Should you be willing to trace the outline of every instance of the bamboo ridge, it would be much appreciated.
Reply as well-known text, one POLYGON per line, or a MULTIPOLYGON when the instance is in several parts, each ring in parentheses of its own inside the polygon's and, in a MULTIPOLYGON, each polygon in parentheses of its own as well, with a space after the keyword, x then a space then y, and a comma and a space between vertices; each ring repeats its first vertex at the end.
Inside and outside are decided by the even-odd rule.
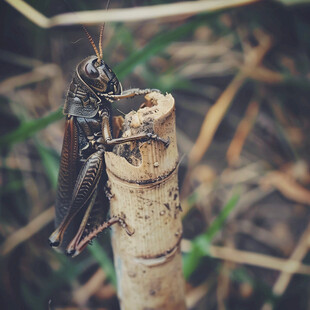
POLYGON ((153 93, 146 96, 145 107, 141 108, 126 115, 123 136, 131 136, 143 132, 153 132, 162 138, 171 140, 168 148, 161 141, 136 142, 115 147, 115 153, 107 152, 105 156, 106 160, 106 165, 112 197, 111 202, 111 216, 123 216, 127 225, 126 230, 120 225, 113 226, 112 243, 118 282, 118 294, 122 310, 157 309, 167 310, 180 309, 186 309, 184 295, 184 281, 182 273, 180 242, 182 236, 181 209, 179 198, 178 181, 177 177, 178 157, 175 129, 175 113, 174 100, 172 96, 153 93), (129 236, 128 231, 129 230, 134 233, 129 236))

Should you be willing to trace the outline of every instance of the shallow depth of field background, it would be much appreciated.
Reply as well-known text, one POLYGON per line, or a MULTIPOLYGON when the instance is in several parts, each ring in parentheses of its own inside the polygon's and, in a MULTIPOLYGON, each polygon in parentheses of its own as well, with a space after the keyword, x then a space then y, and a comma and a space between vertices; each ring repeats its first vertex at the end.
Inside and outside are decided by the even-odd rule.
MULTIPOLYGON (((310 233, 310 175, 309 171, 310 141, 310 5, 305 1, 256 1, 249 5, 192 15, 130 23, 106 23, 104 37, 104 60, 115 70, 125 89, 132 87, 153 88, 172 93, 176 101, 177 130, 180 158, 179 179, 184 217, 184 240, 182 244, 186 281, 186 298, 190 309, 248 310, 299 310, 310 309, 310 258, 308 253, 310 233)), ((93 51, 80 25, 41 29, 6 3, 0 3, 0 170, 0 297, 2 309, 52 309, 59 307, 74 309, 119 309, 115 289, 115 278, 108 230, 77 258, 71 259, 52 250, 46 241, 53 230, 53 208, 64 125, 61 109, 67 89, 76 65, 93 51)), ((66 0, 26 0, 29 4, 48 17, 67 12, 106 8, 106 1, 66 0)), ((150 5, 177 1, 112 1, 110 9, 150 5)), ((144 101, 134 100, 115 104, 114 115, 126 113, 144 101)), ((98 25, 87 27, 97 43, 100 29, 98 25)))

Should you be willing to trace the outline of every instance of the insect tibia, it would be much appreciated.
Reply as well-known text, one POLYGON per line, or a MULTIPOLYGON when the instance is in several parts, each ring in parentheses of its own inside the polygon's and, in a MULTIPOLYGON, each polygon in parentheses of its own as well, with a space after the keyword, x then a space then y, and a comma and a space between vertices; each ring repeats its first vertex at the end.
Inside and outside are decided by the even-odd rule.
POLYGON ((107 221, 103 223, 97 227, 80 241, 80 242, 73 247, 69 246, 66 253, 68 256, 75 257, 84 250, 87 245, 95 238, 106 229, 117 223, 119 223, 121 227, 125 229, 126 233, 130 236, 134 234, 135 230, 126 223, 125 219, 125 215, 123 213, 119 216, 114 216, 107 221))
POLYGON ((128 98, 132 98, 139 95, 145 95, 153 92, 157 92, 160 93, 160 90, 156 89, 146 89, 132 88, 134 89, 129 89, 122 92, 121 94, 117 95, 112 95, 105 93, 97 94, 107 99, 114 100, 119 100, 128 98))
POLYGON ((55 248, 59 246, 61 242, 61 233, 59 229, 56 229, 51 235, 49 238, 49 244, 51 247, 55 247, 55 248))

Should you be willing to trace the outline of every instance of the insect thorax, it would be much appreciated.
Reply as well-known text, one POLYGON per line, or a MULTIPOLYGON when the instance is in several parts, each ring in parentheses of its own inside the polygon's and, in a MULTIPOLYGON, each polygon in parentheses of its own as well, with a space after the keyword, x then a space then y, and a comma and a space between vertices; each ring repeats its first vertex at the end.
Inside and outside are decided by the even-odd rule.
POLYGON ((79 78, 75 72, 75 74, 72 81, 69 87, 64 106, 64 114, 69 114, 75 116, 90 118, 94 117, 97 113, 99 109, 99 104, 101 101, 90 88, 83 84, 79 78))

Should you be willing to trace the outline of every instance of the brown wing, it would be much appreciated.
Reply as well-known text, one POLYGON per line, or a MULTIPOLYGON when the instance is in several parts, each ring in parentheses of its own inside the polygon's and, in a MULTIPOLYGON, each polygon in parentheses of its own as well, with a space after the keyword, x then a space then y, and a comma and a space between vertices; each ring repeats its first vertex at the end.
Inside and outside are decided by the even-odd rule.
POLYGON ((107 175, 104 167, 100 182, 99 183, 97 188, 98 192, 96 200, 92 209, 88 220, 88 224, 86 227, 81 239, 82 240, 88 236, 91 232, 103 223, 105 222, 109 209, 110 202, 104 192, 104 188, 106 184, 107 180, 107 175))
POLYGON ((74 187, 79 170, 80 165, 79 160, 78 129, 74 117, 67 117, 65 127, 65 131, 61 155, 61 159, 58 180, 58 184, 56 202, 55 208, 56 210, 56 215, 55 222, 57 228, 64 218, 68 211, 69 206, 71 201, 73 189, 74 187))
POLYGON ((79 145, 80 134, 78 125, 75 117, 70 117, 66 119, 65 129, 58 180, 58 185, 56 201, 56 219, 55 217, 56 230, 50 237, 51 246, 57 247, 61 244, 62 249, 66 248, 69 242, 76 239, 78 244, 80 240, 84 240, 95 229, 105 221, 109 206, 109 202, 103 191, 104 185, 108 179, 105 170, 105 166, 101 150, 90 155, 86 161, 81 161, 79 153, 80 148, 79 145), (87 207, 86 203, 92 198, 93 192, 98 187, 98 194, 91 206, 89 217, 86 219, 88 224, 84 226, 81 236, 77 239, 81 226, 81 222, 87 207), (68 220, 73 219, 71 226, 63 225, 68 220), (85 210, 74 216, 82 206, 85 210), (98 162, 100 163, 99 168, 97 166, 98 162))

